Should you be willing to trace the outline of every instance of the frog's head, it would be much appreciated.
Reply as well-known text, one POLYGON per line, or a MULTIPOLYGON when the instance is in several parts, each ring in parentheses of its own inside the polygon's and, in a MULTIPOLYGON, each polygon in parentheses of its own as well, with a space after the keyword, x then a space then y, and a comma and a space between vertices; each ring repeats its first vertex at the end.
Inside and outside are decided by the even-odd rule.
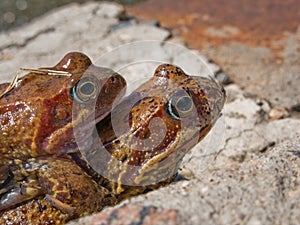
POLYGON ((1 132, 0 143, 4 142, 4 147, 13 148, 15 156, 29 155, 34 156, 42 154, 69 152, 76 147, 76 143, 73 133, 74 125, 79 126, 87 122, 83 119, 92 117, 97 122, 109 113, 115 100, 119 99, 124 92, 125 81, 120 75, 109 69, 94 66, 89 58, 84 54, 77 52, 70 52, 56 66, 49 68, 41 68, 33 71, 19 79, 13 89, 0 98, 0 116, 1 132), (75 111, 81 106, 82 112, 74 114, 74 105, 76 105, 75 111))
MULTIPOLYGON (((113 156, 108 163, 105 176, 113 180, 120 185, 145 185, 165 180, 176 173, 179 165, 184 155, 206 135, 220 116, 226 96, 224 89, 220 84, 212 79, 196 76, 191 76, 184 73, 179 67, 168 64, 163 64, 157 68, 154 75, 150 80, 143 84, 117 106, 112 112, 110 118, 100 122, 98 131, 100 138, 108 152, 113 156)), ((119 187, 115 192, 120 193, 123 189, 119 187)))

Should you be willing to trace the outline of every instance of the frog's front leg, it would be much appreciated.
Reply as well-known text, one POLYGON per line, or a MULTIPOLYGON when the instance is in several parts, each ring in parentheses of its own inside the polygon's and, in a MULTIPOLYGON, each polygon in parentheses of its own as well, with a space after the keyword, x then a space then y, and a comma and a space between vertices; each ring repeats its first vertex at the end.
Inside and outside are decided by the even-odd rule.
POLYGON ((2 164, 0 168, 1 175, 0 178, 0 211, 6 210, 6 209, 14 207, 24 202, 37 197, 42 194, 42 191, 34 171, 28 171, 24 168, 24 164, 17 160, 10 160, 6 159, 2 160, 2 164))
POLYGON ((33 182, 35 183, 28 182, 30 183, 24 182, 20 183, 22 184, 17 183, 14 188, 13 188, 7 192, 2 195, 0 201, 0 211, 8 209, 27 201, 35 198, 43 193, 41 189, 38 185, 37 181, 33 182))
POLYGON ((39 169, 38 178, 40 184, 45 194, 45 200, 49 202, 54 207, 58 209, 62 212, 71 216, 77 217, 89 214, 93 212, 100 211, 103 207, 116 204, 118 200, 111 192, 97 183, 87 174, 73 161, 69 158, 63 158, 53 158, 46 163, 39 169))
MULTIPOLYGON (((38 197, 31 197, 31 199, 23 203, 21 202, 25 199, 20 200, 20 194, 22 190, 18 189, 11 189, 10 192, 6 193, 5 198, 10 208, 0 213, 0 221, 8 215, 23 215, 18 219, 26 218, 31 221, 29 214, 28 213, 36 215, 40 217, 46 216, 47 217, 51 216, 55 217, 59 215, 67 219, 67 220, 85 215, 102 210, 103 207, 116 204, 119 200, 108 190, 97 183, 79 166, 70 158, 68 156, 62 157, 49 156, 47 157, 42 157, 29 160, 24 164, 24 173, 30 174, 25 178, 34 177, 35 174, 35 188, 42 192, 36 192, 36 194, 43 193, 38 197), (41 201, 47 205, 47 210, 41 210, 40 207, 32 207, 41 201), (34 208, 34 210, 26 213, 22 207, 34 208), (18 206, 11 208, 12 204, 18 201, 18 206)), ((20 177, 23 176, 17 171, 14 172, 20 177)), ((29 190, 32 186, 27 186, 25 190, 29 190)), ((24 192, 27 193, 32 194, 32 192, 24 192)), ((18 187, 16 184, 14 187, 18 187)))
POLYGON ((61 173, 52 168, 53 163, 52 158, 48 157, 41 159, 34 158, 26 160, 26 163, 19 160, 4 159, 0 168, 1 172, 0 183, 0 211, 15 207, 23 203, 36 198, 41 195, 45 195, 45 200, 47 201, 56 208, 67 214, 74 214, 74 208, 55 198, 61 196, 70 198, 70 191, 63 188, 59 187, 59 180, 56 176, 61 173), (48 185, 52 180, 54 185, 48 185))

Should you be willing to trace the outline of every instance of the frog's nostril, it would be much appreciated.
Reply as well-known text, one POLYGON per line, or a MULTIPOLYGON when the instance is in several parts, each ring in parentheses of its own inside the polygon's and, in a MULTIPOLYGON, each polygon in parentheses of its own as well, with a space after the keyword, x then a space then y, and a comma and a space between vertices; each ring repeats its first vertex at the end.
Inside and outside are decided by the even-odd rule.
POLYGON ((111 82, 114 83, 117 81, 116 77, 112 76, 114 77, 111 77, 111 82))

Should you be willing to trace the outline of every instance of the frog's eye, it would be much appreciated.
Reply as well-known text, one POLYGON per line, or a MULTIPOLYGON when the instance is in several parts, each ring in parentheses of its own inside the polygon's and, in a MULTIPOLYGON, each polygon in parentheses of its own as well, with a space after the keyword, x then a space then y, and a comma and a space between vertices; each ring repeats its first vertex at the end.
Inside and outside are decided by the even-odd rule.
POLYGON ((183 90, 176 92, 170 99, 167 106, 168 113, 174 118, 177 119, 179 119, 187 117, 191 114, 194 108, 194 105, 192 97, 185 91, 183 90))
POLYGON ((99 92, 99 88, 98 83, 96 79, 91 77, 84 77, 75 84, 71 91, 71 93, 74 99, 79 102, 86 102, 88 101, 96 98, 99 92))

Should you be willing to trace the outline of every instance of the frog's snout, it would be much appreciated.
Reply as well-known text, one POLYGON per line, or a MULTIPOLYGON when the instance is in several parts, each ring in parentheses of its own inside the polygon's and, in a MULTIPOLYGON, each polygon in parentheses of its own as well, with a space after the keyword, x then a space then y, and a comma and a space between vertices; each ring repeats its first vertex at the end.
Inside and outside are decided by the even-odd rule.
POLYGON ((211 121, 214 122, 219 118, 226 99, 226 92, 223 86, 223 85, 213 78, 209 77, 210 78, 206 77, 194 76, 193 77, 197 82, 199 89, 203 93, 208 104, 209 109, 211 117, 211 121))
POLYGON ((221 118, 222 113, 221 112, 225 103, 227 95, 226 96, 226 91, 224 87, 220 82, 216 81, 214 81, 218 87, 217 87, 216 91, 215 98, 213 98, 212 103, 213 104, 217 107, 216 112, 215 111, 216 117, 213 119, 217 120, 220 116, 221 118))

